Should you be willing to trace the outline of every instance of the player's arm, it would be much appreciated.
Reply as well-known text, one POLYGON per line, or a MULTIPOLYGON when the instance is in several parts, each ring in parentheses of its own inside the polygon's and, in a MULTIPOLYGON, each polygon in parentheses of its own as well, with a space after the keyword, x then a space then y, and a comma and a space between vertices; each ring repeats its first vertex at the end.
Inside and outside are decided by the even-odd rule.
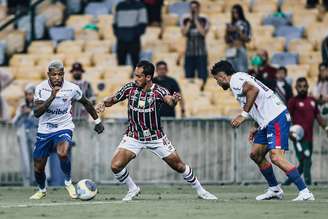
POLYGON ((96 111, 96 110, 91 102, 83 95, 78 101, 79 102, 84 106, 87 111, 91 116, 94 120, 96 125, 95 126, 94 130, 99 134, 103 132, 104 131, 104 127, 96 111))
POLYGON ((60 89, 60 87, 58 86, 54 86, 56 87, 53 87, 50 97, 46 100, 45 101, 39 100, 35 100, 34 103, 35 107, 34 108, 34 113, 35 117, 39 118, 39 117, 43 115, 49 107, 54 99, 55 99, 56 95, 60 89))
POLYGON ((173 95, 165 95, 164 98, 163 97, 165 103, 172 107, 175 107, 177 104, 182 98, 180 94, 176 92, 174 92, 173 95))
POLYGON ((254 104, 259 92, 259 89, 247 82, 246 81, 243 85, 242 89, 243 93, 246 97, 246 102, 243 108, 243 112, 234 119, 231 121, 231 125, 235 128, 239 127, 249 116, 248 114, 254 104))

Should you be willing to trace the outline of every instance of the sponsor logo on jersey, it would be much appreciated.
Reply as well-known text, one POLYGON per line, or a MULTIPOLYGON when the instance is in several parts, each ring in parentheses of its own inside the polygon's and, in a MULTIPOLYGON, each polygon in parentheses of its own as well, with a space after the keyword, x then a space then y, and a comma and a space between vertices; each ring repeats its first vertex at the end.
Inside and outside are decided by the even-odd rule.
POLYGON ((46 112, 50 114, 58 115, 62 115, 67 113, 68 112, 68 108, 62 110, 60 109, 51 110, 49 108, 46 112))

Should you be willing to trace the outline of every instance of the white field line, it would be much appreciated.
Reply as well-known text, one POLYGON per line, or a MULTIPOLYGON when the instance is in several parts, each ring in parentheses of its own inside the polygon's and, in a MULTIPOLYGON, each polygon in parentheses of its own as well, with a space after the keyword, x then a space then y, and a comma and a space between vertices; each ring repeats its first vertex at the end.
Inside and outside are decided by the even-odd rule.
MULTIPOLYGON (((20 204, 4 205, 0 205, 0 208, 21 208, 38 207, 48 207, 67 206, 74 206, 93 205, 97 205, 116 204, 121 204, 126 202, 120 201, 86 201, 84 202, 68 202, 50 203, 38 203, 20 204)), ((133 202, 135 202, 134 200, 133 202)))

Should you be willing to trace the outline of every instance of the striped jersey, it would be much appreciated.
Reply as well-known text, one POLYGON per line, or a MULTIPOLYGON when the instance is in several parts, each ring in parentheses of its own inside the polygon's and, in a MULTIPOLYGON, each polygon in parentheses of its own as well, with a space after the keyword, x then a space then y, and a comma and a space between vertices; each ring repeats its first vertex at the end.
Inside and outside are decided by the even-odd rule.
POLYGON ((140 141, 151 141, 159 139, 165 136, 161 128, 160 113, 160 105, 164 103, 164 98, 166 95, 170 95, 170 92, 166 89, 154 83, 149 90, 145 91, 141 88, 137 87, 134 82, 130 82, 122 87, 115 95, 116 102, 119 102, 128 99, 128 117, 129 125, 125 135, 136 139, 140 141))

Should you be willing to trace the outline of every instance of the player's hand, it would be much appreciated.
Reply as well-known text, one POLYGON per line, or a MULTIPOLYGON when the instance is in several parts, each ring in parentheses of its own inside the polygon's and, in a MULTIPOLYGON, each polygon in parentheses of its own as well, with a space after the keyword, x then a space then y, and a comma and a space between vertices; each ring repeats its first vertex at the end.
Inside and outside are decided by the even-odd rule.
POLYGON ((179 102, 180 100, 181 102, 182 97, 180 93, 174 92, 172 96, 175 103, 179 102))
POLYGON ((246 119, 246 118, 240 115, 239 114, 236 118, 231 121, 231 124, 233 128, 238 128, 246 119))
POLYGON ((53 97, 56 97, 57 94, 61 88, 60 86, 55 86, 52 88, 51 97, 55 98, 53 97))
POLYGON ((94 130, 99 134, 100 134, 104 131, 104 127, 102 123, 98 123, 100 124, 95 125, 94 130))
POLYGON ((102 103, 97 104, 95 108, 98 115, 99 114, 100 114, 104 112, 105 110, 105 106, 104 102, 100 102, 102 103))
POLYGON ((251 144, 253 143, 256 132, 257 134, 258 129, 254 127, 252 127, 249 132, 249 134, 248 139, 251 144))

